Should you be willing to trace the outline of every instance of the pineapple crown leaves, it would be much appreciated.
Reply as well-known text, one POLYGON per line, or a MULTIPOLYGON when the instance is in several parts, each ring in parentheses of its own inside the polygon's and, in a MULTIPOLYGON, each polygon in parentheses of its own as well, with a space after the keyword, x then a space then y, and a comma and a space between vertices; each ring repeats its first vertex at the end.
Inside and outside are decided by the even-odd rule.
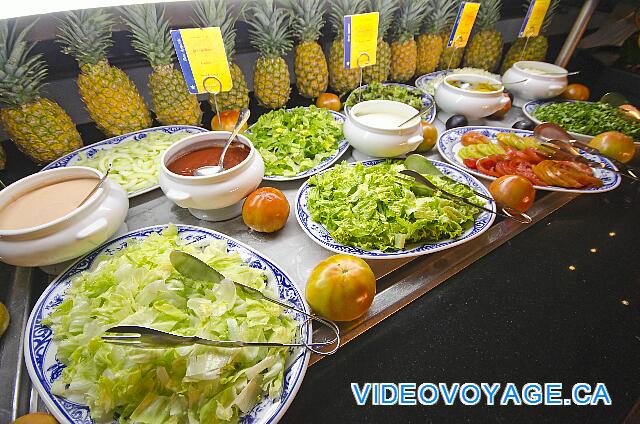
POLYGON ((479 8, 476 20, 477 24, 476 25, 478 31, 488 30, 493 28, 500 19, 502 2, 501 0, 482 0, 480 8, 479 8))
POLYGON ((446 31, 451 22, 456 18, 458 6, 457 2, 449 0, 430 0, 428 4, 428 11, 425 17, 423 25, 423 30, 425 33, 438 35, 446 31))
POLYGON ((88 9, 69 12, 64 18, 60 20, 60 30, 58 42, 63 45, 63 53, 73 55, 77 60, 81 66, 89 64, 94 65, 106 59, 106 51, 112 44, 111 36, 112 28, 115 23, 114 17, 103 9, 88 9))
POLYGON ((429 5, 427 0, 402 0, 402 1, 396 15, 395 31, 394 36, 395 39, 400 42, 404 42, 412 38, 419 33, 421 25, 426 14, 427 14, 429 5))
POLYGON ((132 32, 132 47, 138 52, 144 55, 149 61, 152 67, 173 64, 174 50, 169 31, 169 22, 164 16, 164 9, 158 13, 158 8, 152 4, 144 4, 142 5, 133 5, 121 8, 123 19, 130 28, 132 32))
POLYGON ((366 10, 367 6, 366 0, 331 0, 331 7, 329 13, 329 21, 336 36, 336 38, 342 38, 344 30, 343 16, 362 13, 366 10))
POLYGON ((16 31, 16 23, 9 25, 8 20, 0 20, 0 103, 12 107, 27 104, 37 100, 47 75, 47 68, 41 54, 29 55, 34 45, 29 43, 24 39, 36 21, 32 23, 19 32, 16 31))
POLYGON ((234 12, 228 5, 228 0, 200 0, 194 4, 194 10, 196 17, 195 24, 200 27, 220 27, 228 60, 231 61, 235 55, 235 51, 236 33, 235 24, 242 11, 234 12))
POLYGON ((252 18, 248 20, 244 17, 248 25, 249 39, 251 45, 258 50, 263 57, 272 58, 284 56, 292 47, 293 43, 291 30, 289 28, 291 21, 291 15, 286 9, 277 7, 273 0, 258 0, 249 6, 247 11, 252 18))
POLYGON ((394 15, 398 9, 399 5, 399 0, 370 0, 369 8, 371 12, 379 12, 379 18, 378 37, 382 39, 386 36, 393 22, 394 15))
POLYGON ((285 0, 284 5, 289 11, 292 17, 292 26, 294 35, 302 42, 309 41, 316 41, 320 36, 325 22, 323 17, 324 9, 324 3, 320 0, 285 0))
MULTIPOLYGON (((560 5, 560 0, 551 0, 546 15, 545 15, 541 29, 540 33, 546 33, 548 30, 557 12, 560 5)), ((526 13, 530 5, 532 0, 528 0, 523 4, 523 8, 526 13)))

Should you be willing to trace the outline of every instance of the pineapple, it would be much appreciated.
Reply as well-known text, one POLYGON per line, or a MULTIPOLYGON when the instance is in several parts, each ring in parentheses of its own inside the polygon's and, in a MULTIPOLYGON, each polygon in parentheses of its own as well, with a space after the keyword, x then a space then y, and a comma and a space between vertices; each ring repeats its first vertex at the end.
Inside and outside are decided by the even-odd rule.
POLYGON ((327 90, 328 83, 328 71, 326 59, 322 48, 318 42, 324 22, 323 16, 324 6, 321 0, 289 0, 288 7, 293 18, 292 24, 294 33, 300 42, 295 48, 294 71, 297 87, 300 94, 305 97, 314 99, 327 90))
MULTIPOLYGON (((501 73, 505 72, 516 62, 521 60, 536 61, 544 61, 548 48, 548 41, 545 35, 559 7, 560 0, 551 0, 550 4, 544 19, 541 30, 539 35, 534 37, 530 37, 526 43, 526 50, 524 50, 526 38, 517 38, 510 47, 505 57, 501 67, 501 73)), ((526 0, 524 4, 524 9, 527 10, 532 0, 526 0)))
POLYGON ((499 63, 503 46, 503 39, 501 33, 494 27, 500 18, 501 0, 483 0, 479 9, 476 22, 477 31, 470 41, 464 57, 464 67, 471 67, 480 68, 491 72, 495 71, 499 63))
POLYGON ((463 48, 445 47, 450 37, 451 33, 453 29, 453 24, 449 25, 448 31, 445 31, 442 35, 444 41, 443 45, 445 46, 440 57, 438 65, 438 70, 443 70, 454 69, 459 67, 463 57, 464 50, 463 48))
POLYGON ((391 49, 387 41, 384 39, 392 23, 394 14, 398 8, 398 0, 370 0, 370 7, 372 12, 376 11, 379 12, 378 40, 377 43, 377 59, 376 64, 363 68, 363 79, 366 84, 370 84, 376 82, 383 82, 388 80, 390 72, 391 62, 391 49))
MULTIPOLYGON (((47 163, 82 147, 82 140, 70 117, 57 103, 40 96, 47 73, 46 65, 40 54, 29 56, 32 47, 27 44, 25 38, 33 23, 16 35, 15 24, 10 28, 7 20, 1 20, 0 25, 0 95, 1 110, 0 119, 5 130, 21 151, 39 163, 47 163)), ((4 165, 4 150, 0 156, 4 165)))
POLYGON ((415 75, 417 64, 417 45, 414 36, 419 32, 422 20, 426 14, 428 5, 427 0, 402 0, 397 15, 397 21, 395 27, 394 39, 391 44, 391 79, 398 82, 405 82, 411 79, 415 75))
POLYGON ((63 52, 75 56, 81 68, 77 83, 80 95, 85 104, 91 118, 106 135, 113 136, 140 130, 151 126, 152 121, 148 107, 133 83, 122 70, 108 64, 106 50, 113 44, 110 38, 114 19, 103 9, 88 9, 68 13, 61 22, 59 40, 63 46, 63 52))
POLYGON ((277 7, 273 0, 258 0, 249 8, 251 19, 247 21, 249 28, 249 40, 252 46, 258 50, 260 55, 254 67, 254 91, 256 98, 260 104, 268 108, 273 109, 284 107, 288 101, 291 92, 289 69, 283 57, 292 47, 291 33, 289 29, 291 18, 289 14, 285 9, 277 7))
POLYGON ((159 122, 164 125, 200 125, 202 114, 199 103, 195 95, 189 93, 181 72, 174 68, 173 62, 174 56, 173 44, 170 38, 168 21, 164 17, 164 12, 158 13, 155 5, 148 4, 146 5, 132 5, 122 9, 125 21, 131 29, 133 34, 132 46, 137 51, 145 56, 149 61, 153 70, 149 77, 148 85, 151 97, 153 109, 159 122))
POLYGON ((329 20, 335 33, 335 37, 330 47, 328 66, 329 70, 329 82, 332 89, 336 92, 342 94, 353 90, 358 86, 360 73, 356 65, 349 70, 344 67, 344 30, 343 17, 346 15, 364 13, 366 5, 365 0, 332 0, 329 15, 329 20))
POLYGON ((424 22, 423 31, 417 38, 417 62, 416 75, 422 75, 427 74, 435 71, 445 46, 446 40, 443 33, 449 23, 455 18, 457 10, 456 3, 450 0, 430 0, 429 5, 429 10, 424 22))
MULTIPOLYGON (((220 27, 231 75, 232 87, 230 91, 221 93, 217 95, 218 106, 221 111, 230 110, 238 110, 249 107, 249 92, 243 72, 234 60, 235 52, 235 43, 236 35, 235 24, 238 18, 238 14, 231 11, 227 4, 227 0, 201 0, 195 4, 194 9, 197 20, 197 24, 203 27, 220 27)), ((212 97, 208 100, 214 106, 212 97)))

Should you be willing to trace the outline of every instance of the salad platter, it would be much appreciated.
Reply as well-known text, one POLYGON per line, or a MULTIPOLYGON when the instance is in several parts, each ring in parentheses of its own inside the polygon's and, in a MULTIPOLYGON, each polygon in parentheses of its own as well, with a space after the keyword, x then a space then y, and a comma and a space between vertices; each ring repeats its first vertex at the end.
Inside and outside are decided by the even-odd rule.
POLYGON ((341 129, 346 117, 341 113, 324 109, 319 109, 314 106, 273 111, 264 115, 246 131, 247 137, 253 142, 265 161, 265 170, 264 181, 293 181, 309 177, 333 165, 347 151, 349 144, 344 137, 341 129))
POLYGON ((127 192, 130 198, 152 191, 159 187, 157 162, 163 151, 175 142, 189 135, 206 132, 206 129, 188 125, 173 125, 150 128, 107 139, 79 149, 64 156, 52 162, 43 168, 42 171, 57 168, 76 166, 87 166, 103 172, 111 165, 110 178, 115 179, 127 192))
MULTIPOLYGON (((94 340, 91 351, 85 349, 83 340, 93 338, 114 322, 127 322, 126 316, 136 310, 136 316, 146 315, 158 317, 155 325, 180 332, 178 313, 190 315, 192 320, 208 319, 211 314, 234 320, 240 328, 234 331, 246 331, 242 320, 250 320, 219 302, 211 303, 205 294, 210 289, 223 298, 230 295, 223 282, 218 288, 201 288, 177 282, 175 271, 167 272, 167 249, 178 248, 198 255, 229 278, 260 286, 262 290, 308 313, 309 309, 299 291, 286 272, 262 254, 244 244, 216 231, 188 225, 164 225, 139 229, 110 241, 77 261, 54 279, 37 301, 29 319, 24 340, 25 358, 29 374, 46 406, 62 424, 91 423, 93 419, 108 421, 114 407, 113 402, 119 403, 119 413, 145 413, 134 405, 154 397, 156 409, 152 419, 160 422, 169 411, 161 407, 169 400, 144 388, 156 382, 156 368, 175 379, 183 378, 182 387, 197 387, 198 381, 211 382, 220 376, 199 374, 197 358, 202 358, 216 348, 181 347, 173 362, 176 369, 166 368, 162 359, 148 350, 127 351, 146 358, 151 367, 122 356, 125 348, 94 340), (141 290, 136 298, 138 305, 131 309, 116 306, 120 290, 133 290, 137 283, 141 290), (142 274, 164 286, 173 285, 172 296, 163 295, 166 291, 149 292, 142 274), (87 301, 105 290, 112 294, 96 309, 89 311, 87 301), (79 375, 104 374, 105 370, 111 376, 81 383, 79 375), (144 306, 154 297, 168 305, 161 310, 144 306), (121 358, 120 362, 94 362, 93 358, 104 355, 121 358), (106 389, 113 396, 110 402, 102 402, 95 395, 106 389), (129 388, 122 392, 106 388, 110 384, 124 384, 129 388), (186 378, 179 364, 185 361, 190 377, 186 378), (68 322, 69 311, 73 311, 76 324, 68 322), (130 372, 136 367, 141 375, 130 372), (136 384, 140 385, 142 392, 135 390, 136 384), (114 271, 118 278, 109 277, 114 271), (166 310, 172 304, 173 312, 166 310), (86 406, 87 400, 91 405, 91 410, 86 406), (92 328, 92 334, 84 334, 92 328)), ((207 422, 239 416, 240 423, 276 422, 285 412, 299 388, 307 368, 310 355, 305 348, 271 348, 250 360, 249 364, 272 364, 267 367, 258 365, 254 368, 264 385, 276 376, 270 393, 242 391, 242 384, 236 386, 224 412, 209 409, 207 422), (275 363, 285 368, 282 374, 259 371, 272 369, 275 363)), ((287 311, 279 319, 283 326, 279 333, 311 342, 311 332, 304 315, 287 311)), ((196 404, 201 405, 191 413, 205 414, 207 398, 203 395, 196 404)), ((235 361, 234 357, 219 351, 215 360, 235 361)), ((261 312, 275 317, 281 310, 272 306, 261 312)), ((238 288, 236 295, 231 284, 231 296, 237 297, 236 304, 246 295, 238 288)), ((173 408, 181 409, 180 403, 173 402, 173 408)), ((197 330, 186 327, 181 331, 190 332, 197 330)), ((245 351, 248 359, 256 354, 245 351)), ((245 379, 245 388, 252 385, 245 379)), ((249 333, 244 337, 257 337, 249 333)))
POLYGON ((535 100, 527 102, 522 108, 523 113, 531 120, 537 124, 544 122, 551 122, 562 126, 571 136, 580 141, 588 142, 597 135, 609 131, 617 131, 637 139, 640 135, 640 121, 627 119, 621 110, 616 107, 600 102, 578 101, 554 99, 550 100, 535 100))
MULTIPOLYGON (((367 201, 375 196, 373 190, 389 190, 394 183, 387 178, 388 187, 384 188, 385 176, 404 168, 402 164, 393 165, 385 160, 372 160, 348 164, 344 163, 333 169, 323 172, 301 186, 296 197, 295 208, 296 217, 302 229, 314 242, 329 250, 340 253, 345 253, 368 259, 386 259, 414 257, 450 248, 464 243, 480 235, 490 227, 496 216, 487 212, 478 213, 451 203, 444 207, 459 207, 455 215, 461 217, 466 214, 459 222, 459 233, 452 237, 436 228, 426 228, 424 233, 439 233, 438 240, 410 242, 411 234, 398 246, 397 237, 372 229, 376 227, 385 227, 372 211, 365 211, 367 201), (319 223, 316 203, 321 203, 331 215, 328 219, 340 216, 342 220, 340 224, 329 229, 327 223, 319 223), (351 198, 351 205, 340 209, 340 204, 345 205, 345 197, 339 195, 352 192, 349 182, 360 190, 364 190, 359 200, 351 198), (375 180, 378 185, 374 185, 371 170, 380 167, 380 178, 375 180), (365 180, 371 180, 368 194, 362 183, 365 180), (360 216, 348 216, 350 210, 354 210, 360 216), (362 237, 349 237, 349 234, 363 233, 362 237), (336 201, 329 205, 327 199, 335 196, 336 201), (338 192, 333 194, 332 189, 338 192)), ((475 178, 465 172, 447 164, 437 161, 430 161, 444 176, 484 194, 489 195, 485 186, 475 178)), ((443 213, 439 206, 428 206, 425 201, 424 215, 443 213)), ((402 199, 411 198, 411 189, 404 189, 393 202, 399 203, 402 199)), ((388 220, 394 220, 393 203, 389 203, 388 220)), ((495 203, 488 202, 484 206, 495 211, 495 203)), ((398 207, 403 209, 416 207, 410 203, 398 207)), ((375 201, 368 206, 374 208, 378 207, 375 201)), ((456 184, 449 181, 449 188, 456 184)), ((411 219, 407 213, 403 219, 411 219)), ((412 224, 418 226, 418 220, 412 224)))
MULTIPOLYGON (((431 94, 422 92, 419 88, 401 83, 388 83, 376 83, 362 86, 352 91, 345 102, 345 113, 348 113, 348 109, 361 101, 372 100, 387 100, 398 101, 409 105, 413 107, 417 110, 428 107, 435 102, 431 94)), ((424 122, 431 123, 435 120, 437 109, 435 104, 428 113, 423 118, 424 122)))
MULTIPOLYGON (((468 126, 449 130, 441 134, 437 144, 438 151, 448 162, 476 176, 486 179, 494 180, 500 175, 493 175, 482 172, 482 168, 477 166, 477 161, 485 157, 498 156, 507 156, 512 150, 508 150, 497 140, 501 137, 503 142, 508 139, 502 138, 506 135, 510 137, 516 136, 516 144, 524 138, 523 143, 528 142, 533 135, 532 131, 485 126, 468 126), (476 161, 475 169, 470 162, 465 162, 466 157, 461 157, 461 153, 469 148, 463 144, 463 139, 475 134, 485 142, 478 143, 484 148, 491 149, 482 152, 475 157, 470 159, 476 161)), ((580 188, 563 187, 551 184, 544 184, 535 172, 533 176, 532 166, 543 161, 532 158, 522 175, 526 177, 531 177, 535 188, 539 190, 578 193, 599 193, 613 190, 621 184, 621 178, 618 174, 597 168, 592 171, 594 177, 601 181, 595 186, 587 186, 580 188)), ((612 163, 604 157, 581 152, 582 156, 589 160, 601 163, 607 168, 617 169, 612 163)), ((523 145, 521 152, 530 146, 523 145)), ((527 161, 527 157, 523 157, 521 161, 527 161)))

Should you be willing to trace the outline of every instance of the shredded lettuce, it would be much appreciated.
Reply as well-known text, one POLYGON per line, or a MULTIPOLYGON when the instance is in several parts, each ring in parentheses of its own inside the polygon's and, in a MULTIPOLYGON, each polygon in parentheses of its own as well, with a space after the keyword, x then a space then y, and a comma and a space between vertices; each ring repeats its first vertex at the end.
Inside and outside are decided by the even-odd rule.
POLYGON ((313 168, 336 152, 338 148, 338 142, 343 139, 342 123, 335 121, 332 114, 326 109, 321 109, 314 106, 294 108, 288 111, 283 109, 274 110, 262 115, 246 134, 260 153, 265 163, 265 176, 293 176, 313 168))
MULTIPOLYGON (((431 242, 458 237, 473 224, 475 215, 480 211, 476 208, 440 197, 438 193, 416 184, 409 178, 398 178, 398 171, 405 169, 403 163, 387 161, 367 168, 359 162, 352 166, 344 162, 321 174, 315 175, 309 179, 308 207, 312 219, 324 226, 335 240, 345 245, 364 249, 389 251, 404 248, 407 243, 431 242)), ((467 186, 453 181, 444 176, 424 175, 435 185, 451 193, 467 198, 480 206, 482 202, 467 186)))
POLYGON ((202 249, 193 244, 185 244, 179 239, 176 226, 169 226, 162 234, 153 233, 142 241, 132 243, 114 255, 104 257, 94 270, 83 272, 74 277, 63 302, 42 323, 51 327, 58 349, 57 356, 66 366, 60 378, 53 383, 52 393, 88 406, 96 424, 116 420, 121 423, 202 423, 237 422, 240 415, 249 411, 265 396, 274 399, 281 395, 287 350, 282 348, 251 347, 243 348, 218 348, 196 345, 176 348, 142 349, 106 344, 99 337, 113 325, 143 325, 180 334, 223 340, 293 342, 297 329, 295 321, 283 313, 283 308, 247 293, 233 284, 232 280, 260 289, 267 295, 276 296, 276 288, 269 285, 263 271, 247 266, 237 253, 228 253, 226 241, 212 241, 202 249), (226 278, 219 284, 193 280, 180 275, 171 265, 168 254, 176 248, 201 258, 226 278))

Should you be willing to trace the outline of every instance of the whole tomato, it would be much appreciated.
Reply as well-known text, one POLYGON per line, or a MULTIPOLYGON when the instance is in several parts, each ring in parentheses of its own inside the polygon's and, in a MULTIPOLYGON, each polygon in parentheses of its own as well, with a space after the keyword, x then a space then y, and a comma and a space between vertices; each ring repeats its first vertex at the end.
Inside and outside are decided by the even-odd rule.
POLYGON ((431 150, 435 145, 437 141, 438 137, 438 132, 437 128, 433 125, 424 121, 422 121, 423 138, 423 142, 416 148, 415 152, 422 153, 431 150))
MULTIPOLYGON (((220 119, 220 123, 218 120, 218 116, 215 114, 211 121, 211 127, 212 131, 227 131, 231 132, 234 128, 239 116, 239 111, 235 110, 224 111, 219 113, 220 119)), ((240 133, 244 132, 247 128, 246 122, 240 130, 240 133)))
POLYGON ((335 111, 339 111, 341 107, 341 103, 340 99, 336 94, 330 93, 321 93, 316 100, 316 106, 319 108, 324 108, 329 109, 335 111))
POLYGON ((264 187, 258 189, 250 194, 244 202, 242 209, 242 214, 243 220, 247 226, 256 231, 268 233, 278 231, 284 227, 288 218, 290 210, 289 204, 284 194, 277 189, 269 187, 264 187))
POLYGON ((560 97, 564 99, 570 100, 587 101, 589 98, 590 92, 588 87, 582 84, 569 84, 561 94, 560 97))
POLYGON ((631 161, 636 151, 633 139, 629 136, 620 132, 614 131, 607 131, 596 136, 589 142, 589 146, 596 148, 605 155, 624 163, 631 161))
POLYGON ((30 413, 22 416, 16 419, 12 424, 58 424, 58 421, 51 415, 45 413, 39 412, 33 412, 35 413, 30 413))
POLYGON ((512 103, 511 98, 510 98, 508 93, 503 93, 503 97, 504 96, 510 100, 499 110, 495 112, 491 115, 488 117, 495 119, 500 119, 504 117, 512 107, 512 103))
POLYGON ((532 183, 527 179, 518 175, 504 175, 491 182, 489 187, 489 191, 496 201, 503 203, 506 205, 514 208, 521 212, 526 212, 531 206, 535 199, 535 190, 532 183))
POLYGON ((333 321, 351 321, 363 315, 371 305, 376 292, 376 279, 370 267, 364 260, 351 255, 343 254, 338 254, 325 259, 316 266, 309 277, 306 287, 306 299, 313 310, 323 317, 333 321))

